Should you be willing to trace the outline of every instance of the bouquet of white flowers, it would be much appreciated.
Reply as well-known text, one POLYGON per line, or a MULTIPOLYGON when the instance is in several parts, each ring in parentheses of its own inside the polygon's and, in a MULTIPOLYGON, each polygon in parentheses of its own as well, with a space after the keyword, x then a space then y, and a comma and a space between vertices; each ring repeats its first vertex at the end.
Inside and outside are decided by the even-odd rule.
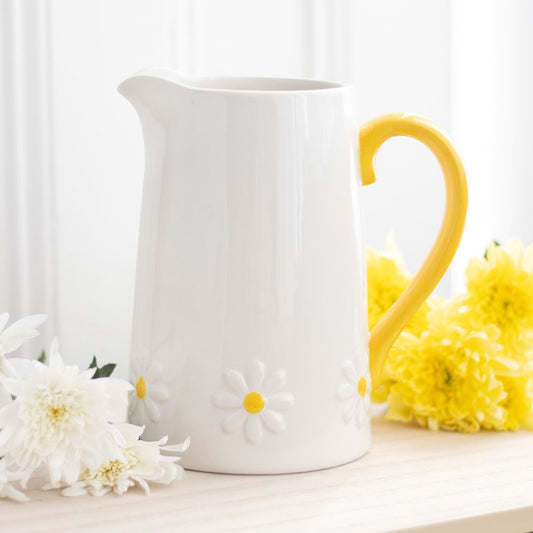
POLYGON ((5 356, 20 347, 25 342, 39 334, 37 329, 46 319, 45 315, 29 316, 5 328, 10 316, 4 312, 0 317, 0 496, 20 501, 28 500, 23 491, 32 477, 42 479, 42 489, 61 489, 62 494, 70 496, 83 494, 102 495, 112 491, 121 494, 137 483, 148 493, 148 482, 169 483, 181 476, 183 470, 176 455, 189 447, 189 439, 178 445, 168 445, 166 436, 155 443, 139 440, 144 428, 123 422, 120 417, 127 409, 127 392, 133 388, 127 381, 109 377, 114 368, 113 364, 98 368, 95 358, 89 369, 80 371, 77 366, 66 366, 58 350, 57 338, 53 341, 47 357, 43 353, 38 360, 5 356))

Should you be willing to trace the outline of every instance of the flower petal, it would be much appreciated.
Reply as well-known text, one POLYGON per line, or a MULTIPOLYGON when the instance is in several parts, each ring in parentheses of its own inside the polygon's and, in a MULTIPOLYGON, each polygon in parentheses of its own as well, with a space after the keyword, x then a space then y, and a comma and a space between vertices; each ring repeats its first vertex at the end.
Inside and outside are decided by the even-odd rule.
POLYGON ((263 388, 264 393, 266 394, 280 390, 285 384, 287 380, 287 374, 285 369, 278 369, 269 376, 265 381, 263 388))
POLYGON ((357 374, 355 368, 354 362, 350 360, 347 360, 343 362, 342 367, 342 371, 347 380, 352 383, 357 383, 357 374))
POLYGON ((265 365, 262 361, 256 360, 249 365, 246 375, 249 391, 258 391, 262 386, 265 374, 265 365))
POLYGON ((282 411, 291 408, 294 404, 294 398, 293 394, 286 392, 281 393, 277 393, 271 396, 268 396, 266 400, 266 406, 271 409, 282 411))
POLYGON ((128 413, 129 414, 128 418, 130 422, 141 425, 145 423, 146 417, 146 411, 144 402, 135 396, 130 400, 130 403, 128 413))
POLYGON ((350 383, 343 383, 337 387, 336 395, 339 400, 345 400, 352 397, 355 397, 356 393, 356 388, 354 384, 350 383))
POLYGON ((248 413, 242 408, 235 411, 228 415, 223 419, 222 426, 223 431, 229 433, 233 433, 241 428, 248 413))
POLYGON ((58 338, 55 336, 51 343, 50 352, 48 355, 48 362, 49 360, 48 367, 53 368, 59 369, 64 367, 64 363, 62 358, 58 350, 58 338))
POLYGON ((258 444, 262 440, 263 436, 263 432, 262 425, 260 419, 257 415, 250 415, 246 421, 245 430, 245 435, 247 440, 252 444, 258 444))
POLYGON ((356 404, 357 403, 355 398, 351 398, 347 403, 344 408, 343 411, 343 418, 346 423, 350 422, 354 415, 356 404))
POLYGON ((0 408, 12 402, 12 398, 10 394, 7 391, 1 383, 0 386, 0 408))
POLYGON ((0 315, 0 333, 2 332, 6 325, 9 320, 9 313, 5 312, 1 314, 0 315))
POLYGON ((283 415, 274 411, 270 409, 265 409, 259 414, 263 422, 269 430, 275 433, 279 433, 285 430, 286 425, 285 420, 283 415))
MULTIPOLYGON (((11 352, 15 350, 28 340, 40 334, 36 328, 41 325, 46 319, 48 315, 35 315, 25 317, 17 321, 12 324, 0 334, 0 340, 1 350, 3 354, 11 352)), ((4 316, 3 314, 0 318, 0 326, 4 316)))
MULTIPOLYGON (((150 419, 154 422, 160 422, 161 418, 160 410, 156 403, 149 397, 145 396, 143 400, 145 404, 147 413, 150 419)), ((108 377, 104 379, 109 379, 108 377)))
POLYGON ((243 399, 229 392, 224 391, 213 394, 212 398, 213 404, 217 407, 225 409, 231 408, 233 409, 237 408, 242 407, 243 399))
POLYGON ((242 374, 234 370, 226 370, 223 375, 226 383, 230 390, 240 397, 244 397, 249 391, 249 390, 242 374))
POLYGON ((169 396, 168 390, 164 385, 150 384, 149 387, 149 393, 152 399, 158 402, 162 402, 167 401, 169 396))
POLYGON ((360 402, 357 402, 356 411, 356 415, 355 419, 357 428, 358 427, 363 427, 368 420, 368 414, 364 411, 366 411, 364 405, 362 401, 358 401, 360 402))
POLYGON ((161 449, 166 451, 173 452, 183 452, 187 450, 189 448, 190 444, 190 437, 187 437, 184 442, 180 444, 161 446, 161 449))

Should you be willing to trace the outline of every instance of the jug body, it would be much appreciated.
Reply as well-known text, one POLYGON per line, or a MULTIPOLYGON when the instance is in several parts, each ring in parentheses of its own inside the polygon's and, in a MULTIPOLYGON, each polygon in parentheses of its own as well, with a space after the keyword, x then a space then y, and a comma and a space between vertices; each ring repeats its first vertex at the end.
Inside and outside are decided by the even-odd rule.
POLYGON ((144 89, 127 95, 141 115, 146 149, 146 170, 140 234, 130 374, 135 390, 129 410, 132 421, 146 425, 145 438, 157 438, 166 433, 176 443, 190 435, 192 443, 181 464, 192 469, 232 473, 284 473, 310 470, 344 464, 364 454, 370 446, 368 347, 364 260, 361 232, 359 197, 360 183, 351 88, 339 84, 301 80, 211 78, 180 87, 165 79, 160 88, 146 77, 144 89))

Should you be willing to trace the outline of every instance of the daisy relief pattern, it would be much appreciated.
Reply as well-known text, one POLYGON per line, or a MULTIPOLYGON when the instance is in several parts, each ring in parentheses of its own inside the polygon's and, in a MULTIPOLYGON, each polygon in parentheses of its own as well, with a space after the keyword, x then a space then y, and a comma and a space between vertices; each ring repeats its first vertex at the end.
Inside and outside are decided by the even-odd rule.
POLYGON ((286 425, 283 412, 294 405, 294 397, 291 393, 282 391, 286 383, 287 376, 285 369, 279 369, 265 377, 265 364, 261 361, 255 360, 248 367, 245 374, 233 369, 226 370, 223 374, 225 390, 215 393, 212 398, 214 406, 228 412, 222 420, 222 429, 227 433, 234 433, 240 431, 244 428, 244 435, 249 444, 257 444, 263 440, 263 427, 274 433, 284 432, 286 425))
POLYGON ((370 417, 370 376, 367 367, 362 364, 358 359, 356 364, 351 360, 346 360, 342 365, 342 373, 347 381, 338 386, 336 393, 338 400, 344 403, 343 414, 343 418, 346 423, 350 423, 355 417, 355 423, 357 427, 362 427, 370 417))
POLYGON ((142 356, 133 358, 130 370, 130 382, 134 388, 130 393, 129 400, 128 418, 133 424, 144 425, 148 419, 154 422, 159 422, 161 419, 160 405, 168 400, 168 388, 165 383, 164 377, 165 373, 162 365, 157 362, 150 362, 147 356, 142 356))

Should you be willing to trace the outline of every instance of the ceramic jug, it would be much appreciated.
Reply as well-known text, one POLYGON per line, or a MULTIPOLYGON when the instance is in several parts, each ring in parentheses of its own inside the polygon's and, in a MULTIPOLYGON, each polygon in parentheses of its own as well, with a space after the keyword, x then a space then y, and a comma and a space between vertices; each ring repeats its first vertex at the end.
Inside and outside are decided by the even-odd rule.
POLYGON ((145 145, 145 177, 140 231, 130 373, 135 389, 130 406, 131 421, 146 425, 144 438, 156 438, 165 433, 176 443, 190 435, 192 443, 182 462, 186 468, 215 472, 256 474, 306 471, 343 464, 362 456, 370 447, 369 391, 377 385, 388 348, 443 275, 460 241, 466 211, 467 195, 463 165, 448 138, 430 120, 407 114, 387 115, 355 127, 352 88, 339 83, 300 79, 236 78, 185 78, 169 71, 147 69, 125 80, 118 88, 139 114, 145 145), (431 252, 406 291, 368 336, 364 256, 360 216, 360 186, 374 182, 373 158, 383 141, 398 135, 414 137, 429 146, 441 164, 446 186, 446 203, 443 223, 431 252))

